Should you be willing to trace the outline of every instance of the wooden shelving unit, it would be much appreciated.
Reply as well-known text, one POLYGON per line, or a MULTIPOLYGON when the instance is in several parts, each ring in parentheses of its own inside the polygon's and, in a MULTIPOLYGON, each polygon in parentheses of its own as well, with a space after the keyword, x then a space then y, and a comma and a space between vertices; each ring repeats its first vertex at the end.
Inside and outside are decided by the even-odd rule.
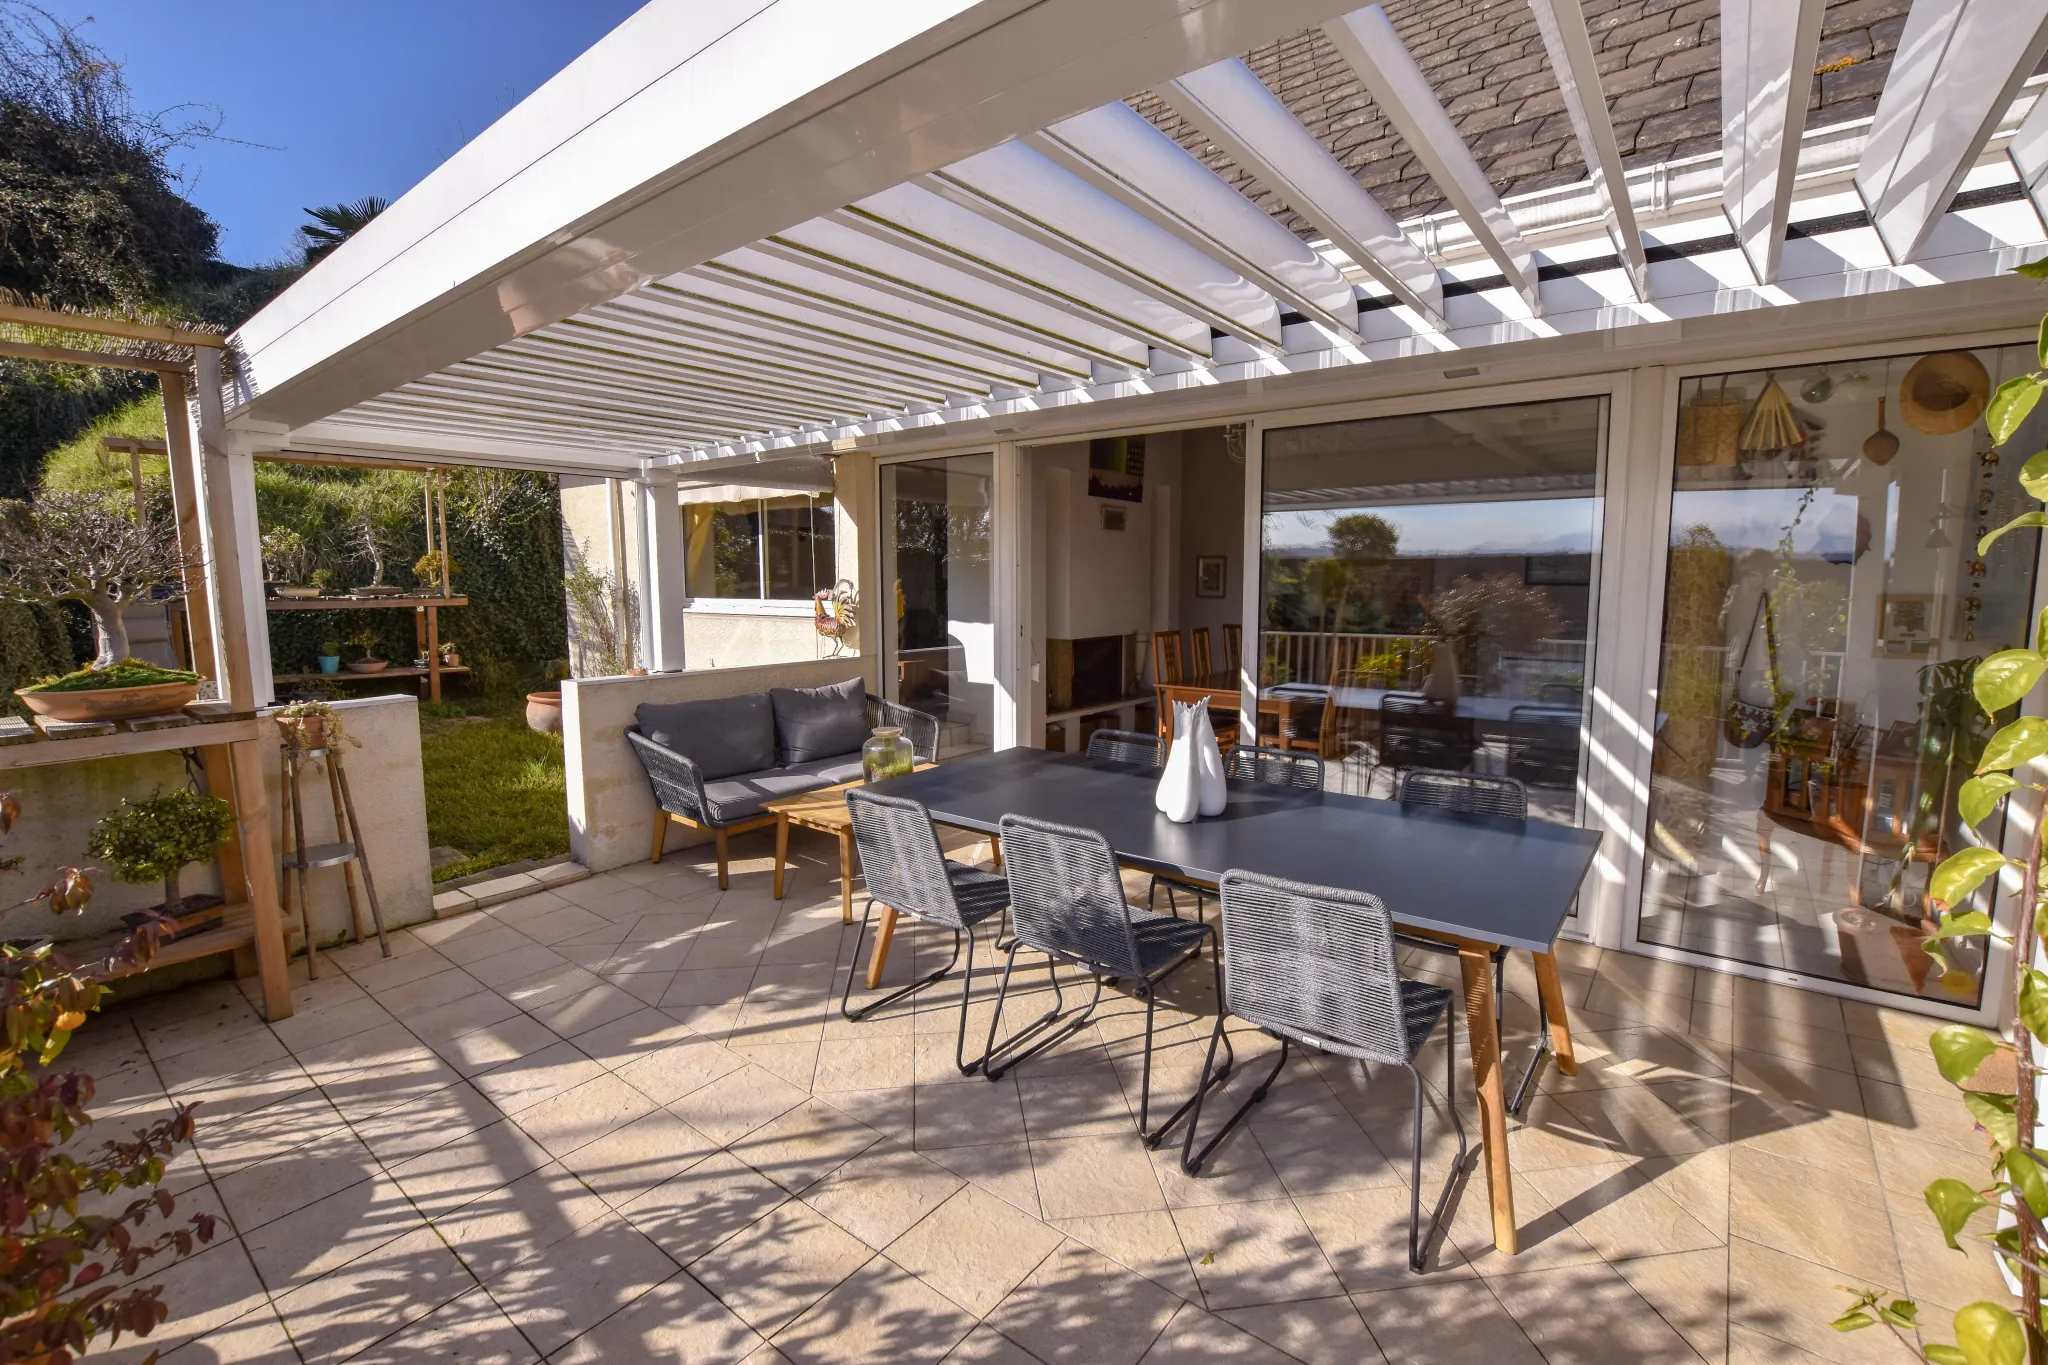
POLYGON ((438 610, 468 606, 468 598, 458 595, 431 595, 409 596, 380 595, 363 597, 344 596, 305 599, 267 598, 266 609, 274 613, 322 611, 410 609, 415 612, 416 640, 419 650, 429 661, 428 667, 393 667, 368 674, 283 673, 274 675, 273 684, 331 681, 343 677, 365 681, 396 677, 418 677, 426 680, 426 700, 441 701, 443 676, 469 674, 469 668, 461 665, 448 666, 440 663, 438 610))

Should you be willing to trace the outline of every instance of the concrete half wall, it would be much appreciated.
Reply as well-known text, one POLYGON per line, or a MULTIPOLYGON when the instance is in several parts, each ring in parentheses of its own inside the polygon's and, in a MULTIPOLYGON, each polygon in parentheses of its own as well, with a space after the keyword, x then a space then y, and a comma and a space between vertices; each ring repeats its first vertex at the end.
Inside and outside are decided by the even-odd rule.
MULTIPOLYGON (((697 670, 647 676, 568 680, 562 684, 566 776, 572 856, 594 873, 648 859, 656 806, 646 774, 625 735, 639 704, 704 699, 762 692, 774 687, 815 687, 867 675, 865 661, 856 655, 740 668, 697 670)), ((681 847, 708 837, 672 824, 666 847, 681 847)))

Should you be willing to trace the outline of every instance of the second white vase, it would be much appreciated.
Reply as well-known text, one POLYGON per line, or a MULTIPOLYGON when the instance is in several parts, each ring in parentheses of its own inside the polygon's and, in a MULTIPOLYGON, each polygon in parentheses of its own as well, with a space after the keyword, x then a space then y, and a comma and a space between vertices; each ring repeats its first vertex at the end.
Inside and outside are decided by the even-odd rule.
POLYGON ((1173 739, 1172 748, 1156 789, 1155 806, 1170 820, 1177 823, 1190 823, 1199 813, 1200 791, 1192 746, 1189 742, 1189 708, 1177 702, 1173 704, 1173 739))
POLYGON ((1227 804, 1227 790, 1221 756, 1208 712, 1209 698, 1202 698, 1189 709, 1188 744, 1193 751, 1192 759, 1196 772, 1199 814, 1204 817, 1214 817, 1222 814, 1227 804))

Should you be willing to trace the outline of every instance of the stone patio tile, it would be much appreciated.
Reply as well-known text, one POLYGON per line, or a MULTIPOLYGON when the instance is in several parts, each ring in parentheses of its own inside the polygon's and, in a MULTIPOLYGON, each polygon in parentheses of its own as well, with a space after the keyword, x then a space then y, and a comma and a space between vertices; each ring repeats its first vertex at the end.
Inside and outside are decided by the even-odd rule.
POLYGON ((473 1084, 509 1115, 515 1114, 604 1074, 604 1069, 565 1041, 559 1041, 473 1078, 473 1084))
POLYGON ((1731 1222, 1744 1239, 1827 1267, 1870 1285, 1896 1285, 1902 1279, 1892 1228, 1881 1186, 1817 1167, 1800 1169, 1797 1179, 1787 1179, 1783 1165, 1738 1150, 1731 1167, 1731 1222))
POLYGON ((1165 1198, 1153 1174, 1147 1153, 1133 1132, 1030 1143, 1044 1216, 1049 1220, 1166 1209, 1165 1198))
MULTIPOLYGON (((505 1002, 512 1012, 503 1018, 431 1043, 432 1049, 462 1076, 471 1077, 529 1056, 561 1042, 558 1035, 538 1020, 505 1002)), ((491 994, 490 999, 502 999, 491 994)))
POLYGON ((702 1159, 626 1204, 621 1212, 679 1263, 692 1262, 789 1199, 786 1193, 758 1173, 721 1150, 702 1159))
MULTIPOLYGON (((1356 1293, 1418 1282, 1408 1263, 1409 1189, 1404 1185, 1368 1188, 1300 1198, 1294 1202, 1345 1289, 1356 1293)), ((1473 1273, 1454 1239, 1440 1232, 1430 1241, 1425 1275, 1467 1277, 1473 1273)))
POLYGON ((829 1105, 812 1098, 728 1145, 730 1152, 791 1193, 800 1195, 848 1161, 882 1140, 882 1134, 829 1105))
POLYGON ((500 926, 491 933, 508 936, 486 946, 496 950, 486 955, 462 960, 461 964, 473 977, 509 996, 514 987, 575 966, 548 946, 535 943, 507 927, 500 926))
MULTIPOLYGON (((1959 1237, 1960 1252, 1948 1249, 1936 1222, 1922 1199, 1908 1194, 1892 1200, 1892 1222, 1903 1269, 1903 1290, 1922 1305, 1922 1312, 1945 1326, 1955 1310, 1977 1300, 2010 1301, 2000 1267, 1991 1249, 1976 1235, 1959 1237)), ((1973 1235, 1991 1232, 1992 1217, 1983 1213, 1970 1225, 1973 1235)))
POLYGON ((448 1365, 537 1365, 541 1358, 481 1286, 467 1292, 353 1358, 355 1365, 415 1365, 419 1362, 444 1362, 448 1365))
POLYGON ((517 1006, 463 974, 475 987, 474 991, 415 1014, 402 1017, 408 1028, 429 1047, 436 1048, 467 1033, 511 1018, 521 1013, 517 1006))
MULTIPOLYGON (((663 1045, 612 1063, 615 1074, 659 1104, 673 1104, 746 1067, 744 1060, 720 1045, 691 1033, 669 1040, 663 1045)), ((784 1109, 797 1103, 804 1094, 777 1078, 756 1071, 743 1080, 763 1087, 763 1095, 788 1097, 784 1109)), ((712 1133, 723 1142, 731 1138, 712 1133)))
POLYGON ((610 1129, 598 1138, 564 1155, 562 1163, 614 1208, 623 1208, 656 1186, 715 1152, 715 1145, 669 1111, 657 1108, 637 1119, 610 1129))
POLYGON ((217 1048, 263 1031, 263 1017, 231 986, 219 990, 220 983, 208 983, 215 988, 202 995, 179 993, 184 1009, 147 1011, 147 1001, 132 1014, 136 1027, 153 1060, 159 1063, 200 1050, 217 1048))
MULTIPOLYGON (((1818 1358, 1850 1365, 1901 1360, 1905 1356, 1897 1343, 1865 1332, 1844 1335, 1829 1328, 1830 1308, 1846 1299, 1835 1286, 1849 1282, 1843 1271, 1779 1252, 1737 1236, 1729 1248, 1728 1311, 1731 1359, 1767 1360, 1793 1358, 1790 1353, 1770 1343, 1787 1343, 1818 1358), (1742 1343, 1745 1333, 1768 1340, 1742 1343)), ((1937 1327, 1947 1327, 1938 1314, 1931 1314, 1937 1327)))
POLYGON ((515 1122, 553 1155, 559 1158, 657 1110, 657 1106, 640 1092, 613 1075, 601 1071, 591 1079, 521 1111, 515 1122))
POLYGON ((539 943, 554 944, 608 925, 610 921, 551 893, 544 892, 490 908, 487 912, 493 918, 518 930, 539 943))
POLYGON ((353 1124, 354 1131, 381 1163, 389 1169, 433 1149, 501 1121, 502 1116, 497 1107, 471 1085, 462 1083, 436 1091, 413 1103, 353 1124))
POLYGON ((776 1042, 763 1043, 757 1039, 744 1038, 739 1031, 734 1031, 729 1044, 733 1053, 755 1067, 771 1072, 786 1081, 807 1091, 814 1091, 820 1044, 816 1041, 776 1042))
MULTIPOLYGON (((301 1358, 275 1311, 265 1305, 204 1336, 164 1354, 160 1365, 214 1365, 218 1362, 232 1362, 236 1365, 299 1365, 301 1358)), ((139 1345, 154 1350, 163 1334, 161 1329, 145 1341, 124 1337, 124 1345, 107 1352, 94 1352, 95 1365, 102 1361, 123 1362, 135 1358, 129 1353, 139 1345)))
POLYGON ((347 1129, 337 1129, 302 1146, 233 1173, 217 1181, 217 1187, 237 1229, 245 1235, 267 1223, 369 1178, 379 1168, 368 1148, 347 1129))
POLYGON ((452 961, 472 961, 529 940, 484 914, 467 914, 409 926, 409 932, 424 943, 452 961), (450 945, 465 944, 451 953, 450 945))
POLYGON ((866 1090, 832 1090, 820 1086, 815 1089, 815 1097, 865 1123, 905 1147, 914 1147, 914 1091, 909 1085, 866 1090))
POLYGON ((1255 1306, 1219 1312, 1217 1316, 1233 1324, 1306 1365, 1375 1365, 1386 1360, 1351 1299, 1340 1297, 1255 1306))
POLYGON ((1544 1365, 1544 1357, 1482 1280, 1447 1279, 1354 1295, 1352 1299, 1387 1360, 1397 1365, 1544 1365))
POLYGON ((1707 1362, 1726 1360, 1729 1349, 1729 1254, 1726 1248, 1638 1258, 1614 1263, 1614 1268, 1707 1362))
POLYGON ((1189 1263, 1189 1254, 1171 1215, 1162 1210, 1064 1219, 1050 1225, 1189 1302, 1202 1302, 1201 1288, 1189 1263))
POLYGON ((1207 1365, 1211 1362, 1242 1362, 1246 1365, 1291 1365, 1293 1358, 1222 1317, 1191 1304, 1183 1306, 1143 1360, 1145 1365, 1207 1365))
MULTIPOLYGON (((1102 1067, 1062 1074, 1019 1073, 1015 1078, 1029 1138, 1034 1141, 1134 1132, 1136 1119, 1136 1085, 1127 1104, 1122 1081, 1113 1067, 1102 1067)), ((1163 1100, 1168 1092, 1155 1075, 1155 1100, 1163 1100)))
POLYGON ((819 1090, 867 1090, 891 1087, 909 1088, 913 1082, 913 1057, 905 1037, 883 1036, 826 1040, 820 1044, 814 1086, 819 1090))
POLYGON ((1284 1199, 1205 1206, 1176 1210, 1172 1216, 1208 1307, 1219 1309, 1339 1295, 1345 1292, 1294 1202, 1284 1199))
POLYGON ((244 1245, 268 1291, 277 1296, 328 1273, 397 1238, 427 1226, 395 1182, 380 1173, 241 1235, 244 1245))
MULTIPOLYGON (((648 942, 617 942, 601 955, 593 968, 608 977, 646 973, 673 973, 681 968, 692 947, 691 940, 684 938, 676 940, 660 940, 648 942)), ((568 944, 558 950, 568 952, 568 944)))
POLYGON ((277 1298, 276 1306, 302 1355, 308 1360, 342 1360, 400 1331, 472 1288, 476 1282, 431 1229, 422 1229, 397 1239, 330 1274, 277 1298))
POLYGON ((915 1089, 915 1145, 921 1150, 1024 1141, 1027 1136, 1020 1095, 1014 1073, 991 1083, 977 1076, 971 1084, 919 1084, 915 1089))
POLYGON ((1048 1365, 1137 1365, 1185 1301, 1075 1241, 1070 1241, 1056 1251, 988 1317, 986 1323, 1048 1365))
POLYGON ((803 1193, 803 1201, 875 1250, 884 1249, 944 1202, 965 1183, 948 1170, 895 1143, 884 1140, 857 1156, 803 1193))
POLYGON ((543 1354, 554 1352, 676 1273, 674 1262, 626 1220, 610 1215, 581 1227, 542 1256, 530 1257, 487 1279, 486 1288, 505 1313, 543 1354))
POLYGON ((396 1017, 417 1028, 424 1022, 428 1022, 452 1004, 488 991, 482 982, 460 968, 449 965, 438 971, 418 977, 377 993, 375 998, 396 1017))
MULTIPOLYGON (((102 1346, 88 1357, 96 1365, 103 1360, 131 1365, 144 1359, 153 1351, 162 1351, 167 1357, 185 1343, 220 1335, 229 1325, 267 1311, 265 1290, 241 1248, 223 1228, 214 1245, 148 1275, 147 1282, 160 1285, 171 1316, 145 1339, 127 1336, 111 1351, 102 1346)), ((204 1356, 204 1346, 195 1355, 204 1356)))
POLYGON ((369 955, 361 955, 353 962, 344 958, 341 952, 353 952, 356 946, 329 955, 358 986, 374 995, 381 997, 412 983, 453 969, 455 964, 423 941, 408 933, 404 937, 407 949, 402 951, 397 936, 393 936, 393 957, 386 958, 376 954, 374 947, 369 955))
POLYGON ((1037 1220, 1042 1214, 1028 1143, 1016 1142, 926 1149, 923 1154, 961 1177, 976 1187, 990 1193, 1037 1220))
POLYGON ((594 992, 602 994, 603 980, 587 969, 563 959, 555 966, 511 980, 491 983, 500 993, 523 1009, 536 1014, 570 1004, 594 992))
POLYGON ((868 1365, 873 1361, 938 1362, 976 1325, 975 1318, 885 1257, 875 1256, 774 1338, 776 1349, 794 1365, 868 1365))
POLYGON ((1037 1358, 990 1327, 982 1325, 970 1332, 946 1359, 947 1365, 1041 1365, 1037 1358))
POLYGON ((428 1218, 439 1218, 548 1164, 548 1154, 509 1119, 501 1119, 470 1134, 443 1143, 390 1169, 391 1176, 428 1218))
POLYGON ((890 1259, 977 1316, 986 1316, 1063 1242, 1060 1233, 984 1190, 971 1186, 959 1189, 885 1247, 890 1259))
MULTIPOLYGON (((318 980, 308 978, 301 959, 292 964, 288 977, 293 1014, 283 1022, 331 1010, 339 1006, 364 999, 368 994, 364 987, 345 972, 325 970, 318 980)), ((259 978, 252 977, 235 983, 251 1007, 261 1017, 261 987, 259 978)))
POLYGON ((1537 1344, 1549 1365, 1604 1365, 1620 1359, 1643 1365, 1698 1365, 1702 1357, 1610 1266, 1602 1264, 1502 1276, 1493 1285, 1495 1293, 1524 1332, 1537 1344))
POLYGON ((687 967, 678 971, 657 1003, 660 1008, 698 1031, 723 1038, 737 1018, 753 975, 753 968, 749 965, 713 969, 695 969, 687 967))
POLYGON ((647 1006, 658 1006, 672 984, 675 974, 662 972, 639 972, 605 978, 640 1004, 647 1006))
POLYGON ((774 1210, 703 1255, 686 1268, 754 1330, 771 1337, 831 1291, 869 1259, 873 1253, 857 1239, 799 1202, 790 1202, 774 1210))
POLYGON ((261 1163, 277 1158, 313 1142, 346 1132, 344 1121, 318 1088, 310 1088, 241 1117, 214 1123, 209 1105, 196 1111, 195 1142, 208 1175, 219 1181, 261 1163))
MULTIPOLYGON (((1641 1163, 1615 1163, 1526 1173, 1517 1179, 1517 1189, 1528 1187, 1540 1193, 1607 1261, 1724 1247, 1726 1237, 1653 1182, 1641 1163)), ((1725 1228, 1725 1203, 1718 1209, 1700 1211, 1706 1217, 1719 1210, 1725 1228)))
POLYGON ((554 1355, 550 1365, 616 1365, 627 1361, 674 1365, 736 1365, 760 1347, 763 1340, 687 1274, 680 1273, 634 1299, 554 1355))
POLYGON ((292 1054, 266 1027, 259 1027, 252 1031, 241 1031, 166 1057, 152 1056, 157 1076, 165 1090, 172 1095, 182 1098, 211 1082, 258 1068, 290 1062, 292 1054))
POLYGON ((558 1163, 550 1163, 450 1210, 433 1215, 434 1227, 478 1279, 488 1283, 506 1269, 573 1236, 580 1229, 611 1216, 607 1205, 558 1163))
MULTIPOLYGON (((1288 1194, 1302 1196, 1406 1183, 1406 1160, 1397 1164, 1381 1151, 1361 1123, 1349 1113, 1263 1114, 1255 1109, 1248 1125, 1259 1149, 1288 1194)), ((1212 1122, 1222 1122, 1232 1110, 1221 1106, 1212 1122)), ((1243 1136, 1232 1136, 1232 1145, 1243 1145, 1243 1136)))

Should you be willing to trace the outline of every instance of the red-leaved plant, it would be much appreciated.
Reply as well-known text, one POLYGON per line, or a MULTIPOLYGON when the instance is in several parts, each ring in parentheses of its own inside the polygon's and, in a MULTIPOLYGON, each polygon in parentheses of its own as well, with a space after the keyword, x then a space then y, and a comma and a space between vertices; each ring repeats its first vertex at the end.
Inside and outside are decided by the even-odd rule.
MULTIPOLYGON (((82 1071, 51 1069, 72 1034, 100 1005, 106 992, 99 979, 148 962, 171 928, 162 921, 145 923, 101 960, 74 964, 46 945, 27 948, 0 942, 0 1177, 0 1365, 67 1365, 98 1337, 116 1341, 124 1331, 145 1337, 169 1316, 160 1286, 135 1283, 146 1266, 177 1260, 214 1236, 215 1220, 204 1212, 174 1225, 174 1199, 160 1187, 167 1159, 194 1135, 192 1112, 186 1105, 125 1141, 109 1141, 73 1154, 71 1140, 90 1119, 94 1080, 82 1071), (81 1202, 113 1203, 124 1190, 136 1196, 116 1213, 80 1212, 81 1202)), ((54 916, 80 913, 89 903, 93 888, 87 870, 70 867, 22 905, 41 904, 54 916)), ((0 837, 9 832, 20 814, 19 801, 0 792, 0 837)))

